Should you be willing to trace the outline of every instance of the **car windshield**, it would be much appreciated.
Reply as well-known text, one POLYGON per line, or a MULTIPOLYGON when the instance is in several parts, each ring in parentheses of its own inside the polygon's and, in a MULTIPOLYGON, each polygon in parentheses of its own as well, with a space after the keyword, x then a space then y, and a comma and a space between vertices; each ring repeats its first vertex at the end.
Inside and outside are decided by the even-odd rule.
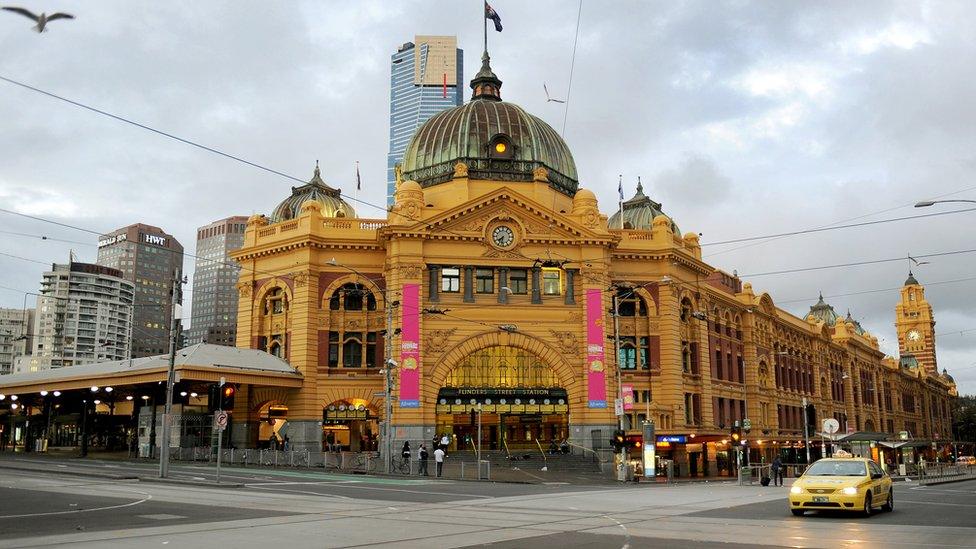
POLYGON ((866 471, 865 463, 860 461, 822 461, 816 462, 809 467, 805 473, 806 476, 866 476, 866 471))

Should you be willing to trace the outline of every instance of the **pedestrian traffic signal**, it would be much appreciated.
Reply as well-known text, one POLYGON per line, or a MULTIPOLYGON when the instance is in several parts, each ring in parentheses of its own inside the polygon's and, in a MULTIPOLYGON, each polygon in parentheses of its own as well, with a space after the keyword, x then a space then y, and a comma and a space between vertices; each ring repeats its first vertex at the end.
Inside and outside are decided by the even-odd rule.
POLYGON ((735 421, 732 428, 730 432, 730 438, 733 445, 738 445, 742 438, 742 429, 738 421, 735 421))
POLYGON ((233 386, 229 385, 224 385, 221 391, 220 398, 221 403, 220 410, 233 410, 234 406, 234 399, 236 390, 233 386))
POLYGON ((815 408, 813 404, 808 404, 805 409, 806 421, 807 425, 812 427, 816 425, 816 412, 815 408))

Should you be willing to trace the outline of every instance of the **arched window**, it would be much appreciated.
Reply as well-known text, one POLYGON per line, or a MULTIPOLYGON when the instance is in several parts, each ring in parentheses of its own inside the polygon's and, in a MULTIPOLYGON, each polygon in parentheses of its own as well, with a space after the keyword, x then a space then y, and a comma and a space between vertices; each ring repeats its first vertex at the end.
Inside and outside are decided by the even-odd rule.
POLYGON ((376 299, 373 293, 360 284, 356 283, 347 283, 335 291, 329 299, 329 310, 338 310, 341 308, 347 311, 362 311, 365 305, 366 310, 371 311, 376 310, 376 299))
POLYGON ((617 305, 620 317, 632 317, 636 316, 647 317, 647 305, 643 298, 631 290, 625 289, 619 289, 617 295, 617 305))
POLYGON ((263 311, 265 315, 283 314, 288 310, 287 296, 280 287, 276 287, 266 294, 263 311))

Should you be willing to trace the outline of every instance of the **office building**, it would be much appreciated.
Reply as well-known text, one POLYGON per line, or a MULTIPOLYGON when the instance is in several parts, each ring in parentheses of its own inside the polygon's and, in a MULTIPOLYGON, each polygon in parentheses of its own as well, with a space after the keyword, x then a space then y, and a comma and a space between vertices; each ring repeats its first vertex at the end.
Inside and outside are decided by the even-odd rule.
POLYGON ((197 233, 195 266, 191 296, 192 304, 190 328, 186 331, 187 337, 186 345, 205 343, 235 346, 238 296, 236 289, 240 268, 228 254, 242 246, 248 217, 236 216, 220 220, 198 228, 197 233))
MULTIPOLYGON (((120 270, 123 278, 135 285, 135 302, 133 339, 131 350, 133 357, 152 356, 168 352, 173 305, 172 292, 174 278, 182 276, 183 247, 177 240, 157 227, 139 223, 118 229, 99 238, 97 264, 120 270)), ((181 295, 176 298, 180 303, 181 295)))
POLYGON ((34 309, 16 309, 0 308, 0 375, 12 373, 15 358, 30 354, 32 348, 34 328, 33 323, 34 309))
POLYGON ((457 39, 453 36, 418 36, 413 41, 403 44, 391 59, 390 122, 389 145, 387 172, 387 204, 392 206, 396 183, 396 165, 400 163, 407 145, 417 128, 434 115, 446 109, 462 105, 463 98, 463 51, 457 47, 457 39))

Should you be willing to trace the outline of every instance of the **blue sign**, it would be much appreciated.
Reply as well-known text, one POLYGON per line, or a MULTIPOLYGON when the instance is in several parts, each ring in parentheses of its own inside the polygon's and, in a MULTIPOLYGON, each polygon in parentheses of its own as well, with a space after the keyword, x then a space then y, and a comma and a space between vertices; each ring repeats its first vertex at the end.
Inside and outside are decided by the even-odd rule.
POLYGON ((686 443, 686 435, 660 435, 656 438, 657 442, 680 443, 686 443))

